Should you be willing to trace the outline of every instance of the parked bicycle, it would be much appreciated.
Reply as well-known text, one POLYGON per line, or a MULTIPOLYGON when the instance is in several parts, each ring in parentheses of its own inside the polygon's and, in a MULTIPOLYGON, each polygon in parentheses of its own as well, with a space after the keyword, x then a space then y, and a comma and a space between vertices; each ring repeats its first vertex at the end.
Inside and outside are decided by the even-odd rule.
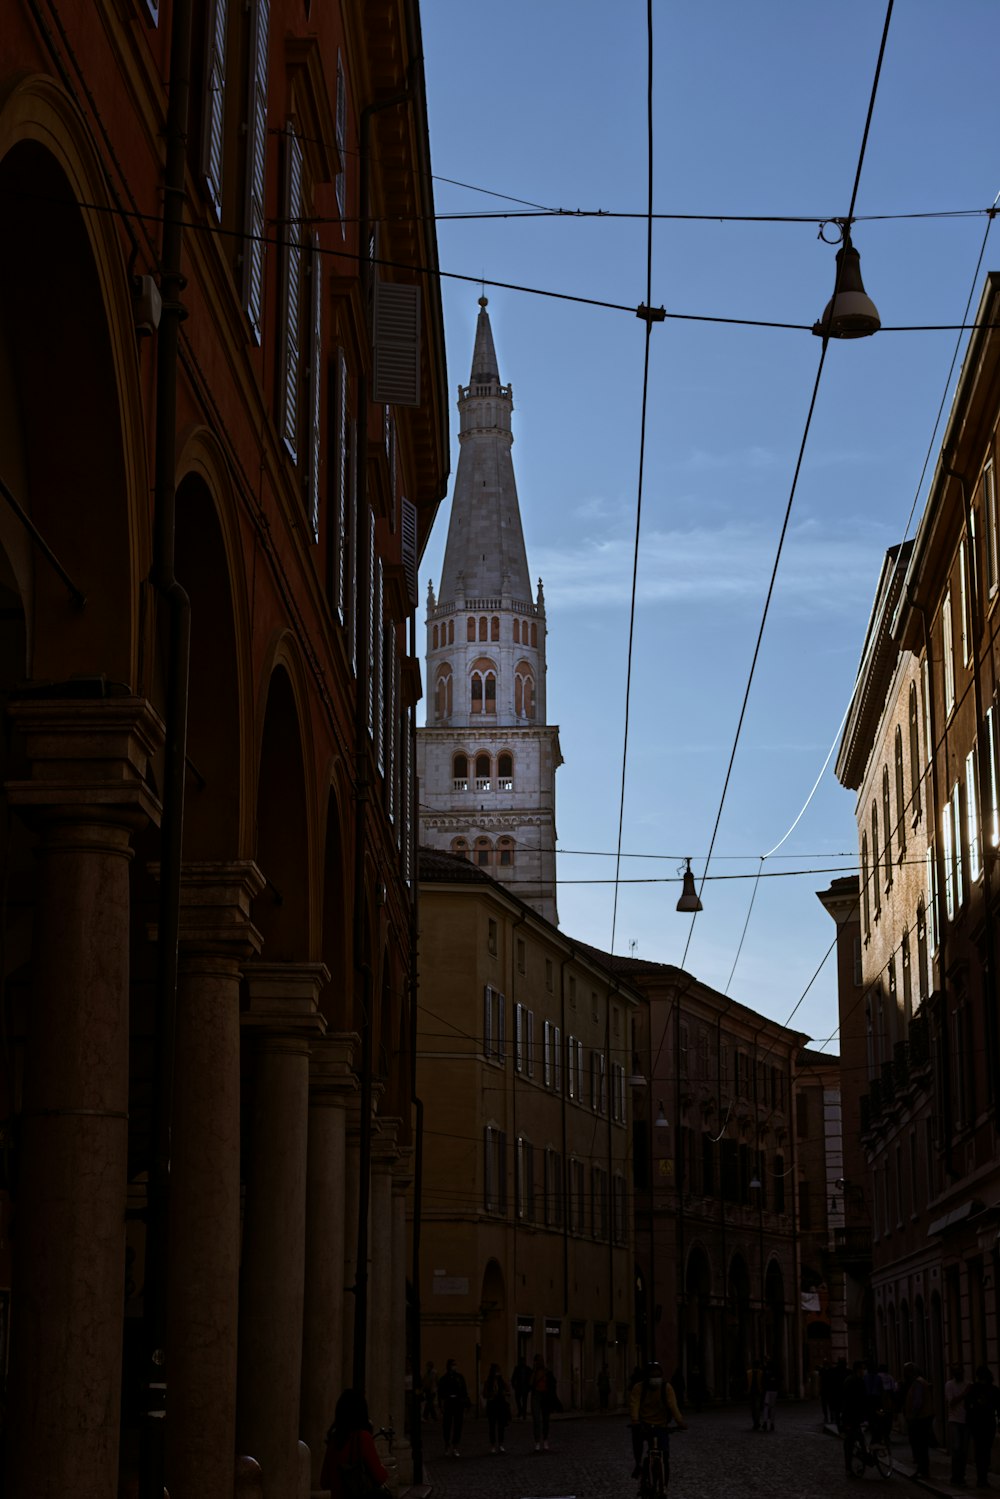
POLYGON ((850 1464, 852 1474, 858 1478, 863 1478, 868 1468, 874 1467, 881 1479, 887 1479, 893 1474, 893 1459, 891 1449, 884 1436, 873 1434, 869 1426, 861 1426, 852 1448, 850 1464))

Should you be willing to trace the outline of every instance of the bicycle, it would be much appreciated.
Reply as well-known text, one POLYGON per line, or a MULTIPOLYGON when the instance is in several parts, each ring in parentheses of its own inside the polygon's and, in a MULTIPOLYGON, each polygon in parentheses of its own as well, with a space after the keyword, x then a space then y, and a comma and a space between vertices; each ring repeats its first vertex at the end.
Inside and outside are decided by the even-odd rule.
POLYGON ((648 1442, 642 1460, 639 1491, 640 1499, 665 1499, 668 1480, 667 1454, 660 1445, 661 1434, 665 1434, 665 1428, 649 1427, 643 1432, 648 1442))
POLYGON ((863 1478, 868 1467, 874 1467, 882 1479, 887 1479, 893 1474, 893 1458, 888 1442, 880 1435, 873 1434, 869 1426, 861 1426, 852 1448, 850 1464, 852 1474, 858 1478, 863 1478))

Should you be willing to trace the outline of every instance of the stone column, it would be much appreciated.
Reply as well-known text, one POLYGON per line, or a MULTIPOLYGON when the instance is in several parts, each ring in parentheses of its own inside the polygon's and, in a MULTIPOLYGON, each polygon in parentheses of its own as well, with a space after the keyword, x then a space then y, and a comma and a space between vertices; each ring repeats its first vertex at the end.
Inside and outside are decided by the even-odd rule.
POLYGON ((342 1367, 345 1386, 353 1384, 353 1370, 355 1295, 352 1289, 356 1283, 359 1197, 360 1185, 360 1097, 356 1094, 349 1101, 346 1113, 345 1167, 344 1174, 344 1283, 345 1291, 342 1336, 342 1367))
MULTIPOLYGON (((408 1256, 408 1239, 406 1221, 407 1195, 412 1182, 412 1147, 401 1150, 392 1174, 392 1321, 395 1332, 391 1345, 390 1388, 390 1406, 397 1435, 394 1446, 400 1484, 409 1484, 412 1480, 412 1453, 410 1441, 405 1435, 405 1421, 412 1413, 411 1391, 406 1389, 406 1361, 409 1345, 406 1288, 411 1266, 408 1256)), ((411 1374, 413 1382, 419 1382, 420 1371, 412 1368, 411 1374)))
POLYGON ((238 1368, 237 1440, 239 1450, 258 1459, 262 1469, 265 1499, 288 1499, 298 1491, 305 1244, 309 1061, 310 1045, 323 1031, 317 996, 329 977, 322 964, 251 964, 245 974, 250 1008, 241 1018, 252 1053, 251 1095, 246 1102, 246 1194, 241 1275, 238 1368))
POLYGON ((130 873, 131 834, 160 811, 146 781, 147 765, 163 736, 163 725, 149 704, 136 698, 110 699, 23 701, 8 705, 8 714, 25 738, 32 779, 7 784, 10 801, 39 832, 33 952, 19 1147, 9 1391, 7 1492, 35 1499, 107 1499, 117 1488, 125 1257, 124 1218, 128 1145, 130 873))
POLYGON ((263 878, 253 863, 196 863, 183 867, 176 1033, 178 1064, 174 1084, 168 1272, 166 1477, 172 1499, 199 1499, 208 1494, 229 1495, 234 1482, 240 1218, 240 982, 243 963, 260 949, 260 938, 250 922, 251 899, 263 888, 263 878))
POLYGON ((405 1326, 394 1323, 396 1305, 393 1276, 392 1172, 399 1154, 396 1142, 400 1120, 380 1119, 377 1123, 372 1145, 370 1241, 370 1270, 368 1304, 367 1385, 369 1409, 374 1427, 392 1424, 402 1435, 401 1406, 391 1387, 392 1349, 394 1340, 405 1342, 405 1326))
POLYGON ((345 1290, 345 1173, 347 1102, 358 1086, 350 1065, 360 1039, 355 1033, 329 1034, 313 1044, 310 1062, 310 1093, 307 1177, 305 1298, 302 1375, 302 1435, 311 1452, 311 1488, 318 1490, 326 1436, 341 1390, 350 1383, 350 1373, 345 1377, 342 1361, 345 1317, 353 1313, 353 1305, 345 1290))

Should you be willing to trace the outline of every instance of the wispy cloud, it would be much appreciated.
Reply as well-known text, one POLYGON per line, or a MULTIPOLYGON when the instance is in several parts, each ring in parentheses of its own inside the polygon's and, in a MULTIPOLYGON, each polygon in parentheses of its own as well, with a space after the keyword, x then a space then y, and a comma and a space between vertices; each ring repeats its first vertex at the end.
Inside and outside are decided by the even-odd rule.
MULTIPOLYGON (((787 449, 776 450, 758 444, 729 451, 694 449, 675 465, 681 471, 704 473, 740 470, 765 471, 777 468, 789 469, 789 455, 787 449)), ((874 463, 876 459, 872 453, 838 447, 824 451, 810 451, 806 456, 804 467, 809 470, 874 463)))
MULTIPOLYGON (((774 529, 749 520, 729 521, 718 526, 652 531, 642 536, 637 597, 641 605, 692 603, 755 608, 761 603, 773 563, 777 539, 774 529)), ((803 612, 854 616, 869 607, 884 547, 892 542, 887 527, 842 516, 835 533, 817 519, 805 519, 789 529, 778 575, 777 596, 785 606, 800 607, 803 612)), ((585 536, 569 547, 535 549, 534 561, 543 576, 550 605, 560 609, 619 607, 628 602, 631 587, 632 541, 629 535, 585 536)))

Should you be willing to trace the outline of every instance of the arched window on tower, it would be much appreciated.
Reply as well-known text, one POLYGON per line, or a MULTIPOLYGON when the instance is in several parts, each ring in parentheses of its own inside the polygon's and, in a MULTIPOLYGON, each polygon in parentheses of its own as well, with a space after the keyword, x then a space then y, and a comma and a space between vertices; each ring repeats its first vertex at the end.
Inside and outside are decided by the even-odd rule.
POLYGON ((479 752, 475 758, 475 790, 480 791, 488 791, 492 790, 491 761, 489 753, 479 752))
POLYGON ((510 791, 514 790, 513 767, 513 755, 508 752, 502 752, 498 758, 498 791, 510 791))
POLYGON ((467 622, 467 640, 473 643, 476 639, 476 622, 474 616, 469 616, 467 622))
POLYGON ((453 644, 455 637, 455 629, 454 620, 452 619, 448 621, 448 644, 453 644))
POLYGON ((480 836, 475 839, 475 863, 481 867, 488 867, 492 860, 492 846, 488 837, 480 836))
POLYGON ((476 714, 496 714, 496 664, 488 658, 481 657, 472 662, 471 675, 471 713, 476 714))
POLYGON ((452 671, 449 663, 442 663, 438 668, 435 689, 435 715, 438 722, 450 719, 452 712, 452 671))
POLYGON ((469 763, 467 755, 463 753, 458 753, 453 758, 453 790, 458 791, 467 791, 469 787, 469 763))
POLYGON ((490 635, 491 641, 500 641, 500 621, 498 616, 491 617, 490 635))
POLYGON ((497 845, 498 864, 502 867, 512 867, 514 863, 514 852, 515 846, 513 838, 505 836, 499 839, 497 845))
POLYGON ((457 837, 452 841, 451 848, 451 852, 458 857, 468 859, 469 851, 469 846, 467 840, 463 837, 457 837))
POLYGON ((432 639, 432 648, 437 649, 439 645, 439 628, 436 624, 433 626, 432 639))
POLYGON ((519 619, 515 617, 513 621, 513 639, 515 643, 520 643, 520 624, 519 619))
POLYGON ((484 643, 488 638, 488 624, 486 616, 481 616, 479 620, 479 640, 484 643))
POLYGON ((532 647, 537 647, 537 624, 532 621, 530 628, 530 642, 532 647))
POLYGON ((521 660, 515 670, 515 716, 532 719, 535 715, 535 702, 533 670, 527 661, 521 660))

